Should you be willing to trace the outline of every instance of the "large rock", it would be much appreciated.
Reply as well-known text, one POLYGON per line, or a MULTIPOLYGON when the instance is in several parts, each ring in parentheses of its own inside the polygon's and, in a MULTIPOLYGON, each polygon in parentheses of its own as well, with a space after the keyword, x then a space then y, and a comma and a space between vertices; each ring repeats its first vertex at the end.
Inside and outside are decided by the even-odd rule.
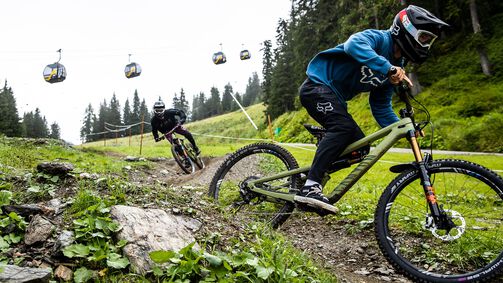
POLYGON ((44 162, 37 165, 37 170, 40 172, 45 173, 51 175, 65 175, 74 169, 74 165, 70 163, 64 162, 44 162))
POLYGON ((48 239, 51 235, 55 227, 50 221, 39 215, 35 215, 30 222, 27 228, 25 236, 25 244, 30 245, 38 242, 42 242, 48 239))
POLYGON ((6 265, 4 266, 0 266, 0 282, 7 283, 42 283, 49 282, 51 275, 51 269, 32 268, 13 266, 15 265, 6 265))
POLYGON ((160 250, 170 250, 177 251, 195 241, 195 239, 190 230, 194 230, 194 220, 186 218, 182 216, 176 216, 159 209, 144 209, 133 207, 118 205, 111 208, 111 217, 118 222, 122 228, 117 236, 119 240, 125 239, 129 242, 124 248, 124 252, 129 259, 133 270, 138 273, 144 274, 151 269, 153 263, 149 256, 149 252, 160 250))

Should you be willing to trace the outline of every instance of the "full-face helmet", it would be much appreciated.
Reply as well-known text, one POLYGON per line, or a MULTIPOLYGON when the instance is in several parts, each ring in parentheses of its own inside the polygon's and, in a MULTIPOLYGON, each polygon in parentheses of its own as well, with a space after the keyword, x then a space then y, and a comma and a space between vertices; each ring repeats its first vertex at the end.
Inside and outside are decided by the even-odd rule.
POLYGON ((428 11, 420 7, 412 5, 409 5, 408 7, 402 10, 396 15, 391 28, 391 33, 394 40, 399 46, 404 56, 413 63, 421 63, 425 61, 429 55, 429 51, 433 43, 440 35, 442 29, 449 26, 448 24, 439 19, 428 11))
POLYGON ((164 102, 160 101, 156 101, 158 102, 155 102, 153 107, 154 115, 159 118, 162 118, 164 114, 165 109, 165 105, 164 102))

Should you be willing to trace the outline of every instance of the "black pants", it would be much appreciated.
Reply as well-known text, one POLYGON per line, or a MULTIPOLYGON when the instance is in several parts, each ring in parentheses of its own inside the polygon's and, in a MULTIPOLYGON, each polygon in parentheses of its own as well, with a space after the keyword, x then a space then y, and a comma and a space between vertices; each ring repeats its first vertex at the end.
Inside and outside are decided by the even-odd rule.
MULTIPOLYGON (((196 143, 191 133, 186 129, 182 126, 179 126, 178 128, 174 130, 174 132, 182 135, 191 143, 194 148, 198 148, 197 147, 196 143)), ((170 140, 171 143, 171 134, 169 138, 170 140)))
POLYGON ((315 154, 311 169, 308 174, 308 179, 321 183, 324 175, 331 163, 335 161, 349 144, 362 138, 365 136, 360 128, 348 112, 345 106, 341 104, 336 95, 330 88, 324 85, 317 84, 308 79, 302 84, 300 91, 300 100, 302 104, 306 109, 310 116, 326 129, 327 133, 320 143, 315 154))

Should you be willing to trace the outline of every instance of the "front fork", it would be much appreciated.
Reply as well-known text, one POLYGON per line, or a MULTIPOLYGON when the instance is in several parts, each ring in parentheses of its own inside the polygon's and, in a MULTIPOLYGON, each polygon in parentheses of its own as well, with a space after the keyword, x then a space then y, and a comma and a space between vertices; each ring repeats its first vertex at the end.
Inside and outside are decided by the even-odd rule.
POLYGON ((427 154, 423 157, 420 151, 418 143, 416 137, 418 134, 418 132, 411 130, 408 134, 407 138, 410 144, 417 163, 419 167, 419 171, 422 182, 422 186, 424 191, 426 200, 430 209, 431 215, 437 228, 440 229, 444 229, 448 231, 456 226, 451 219, 447 215, 443 209, 442 205, 438 204, 434 189, 431 183, 430 177, 426 168, 427 164, 432 161, 431 155, 427 154))

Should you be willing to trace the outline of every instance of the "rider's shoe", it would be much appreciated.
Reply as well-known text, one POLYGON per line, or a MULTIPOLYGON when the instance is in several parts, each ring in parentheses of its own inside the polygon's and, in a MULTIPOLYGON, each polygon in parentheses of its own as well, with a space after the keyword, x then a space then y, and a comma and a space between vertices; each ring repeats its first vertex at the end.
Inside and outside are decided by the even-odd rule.
POLYGON ((199 148, 198 147, 194 147, 194 150, 196 155, 200 155, 201 152, 199 148))
POLYGON ((312 184, 314 185, 307 186, 303 186, 298 194, 299 196, 311 198, 327 203, 329 203, 329 202, 328 198, 324 196, 322 192, 322 188, 320 184, 312 184))

